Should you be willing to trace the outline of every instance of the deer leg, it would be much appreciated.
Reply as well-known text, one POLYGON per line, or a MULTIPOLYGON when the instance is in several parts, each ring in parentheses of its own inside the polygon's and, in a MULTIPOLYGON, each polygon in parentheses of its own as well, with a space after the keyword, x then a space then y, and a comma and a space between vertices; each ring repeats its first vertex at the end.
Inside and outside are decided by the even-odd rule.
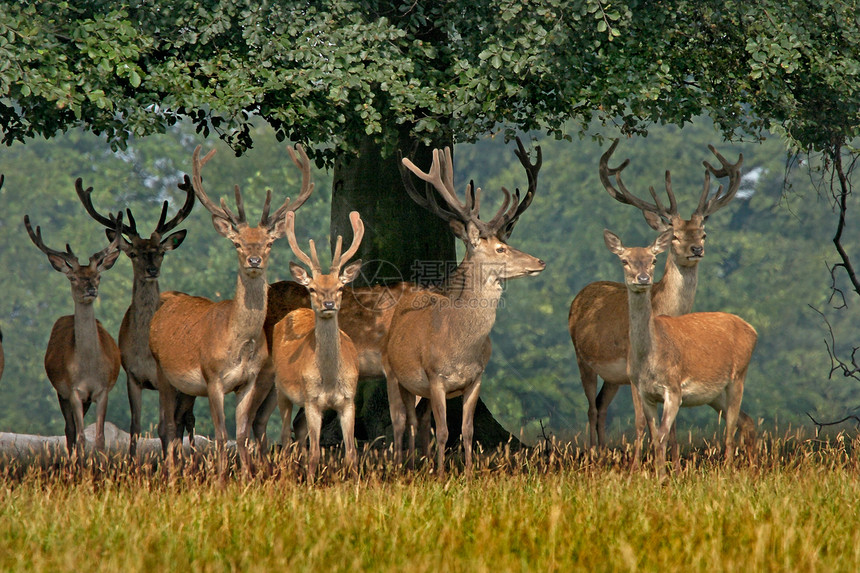
POLYGON ((354 401, 349 400, 342 408, 339 414, 340 423, 345 447, 345 459, 347 468, 350 474, 354 475, 356 472, 356 460, 357 456, 354 435, 355 413, 355 406, 354 401))
POLYGON ((141 414, 142 392, 141 386, 137 380, 131 373, 127 371, 127 391, 130 410, 130 425, 129 432, 130 436, 129 449, 129 456, 135 459, 137 451, 137 444, 141 430, 141 414))
POLYGON ((275 375, 274 366, 271 360, 266 360, 257 376, 256 385, 258 394, 257 403, 254 408, 252 424, 252 429, 254 437, 261 450, 265 451, 267 440, 267 433, 266 431, 269 419, 277 404, 277 391, 275 385, 275 375))
POLYGON ((673 469, 676 473, 681 471, 680 456, 680 448, 678 443, 676 430, 677 426, 677 418, 672 425, 668 437, 668 443, 671 453, 670 457, 672 461, 673 469))
POLYGON ((449 433, 447 423, 447 413, 446 394, 443 385, 438 381, 431 381, 430 386, 430 402, 434 417, 436 428, 437 458, 437 473, 441 478, 445 473, 445 450, 449 433))
MULTIPOLYGON (((679 392, 675 392, 667 391, 664 396, 663 411, 662 421, 656 436, 655 451, 657 453, 655 461, 658 465, 658 475, 661 479, 665 479, 666 463, 666 454, 669 434, 674 426, 675 421, 681 402, 679 392)), ((651 439, 654 440, 653 434, 651 439)))
POLYGON ((61 411, 65 421, 65 433, 67 450, 69 455, 71 456, 75 450, 77 434, 75 428, 75 420, 72 406, 70 400, 62 398, 58 393, 58 399, 61 411))
POLYGON ((599 443, 598 426, 597 391, 598 379, 595 371, 581 361, 577 360, 579 368, 581 383, 587 399, 588 405, 589 443, 589 447, 593 448, 599 443))
POLYGON ((620 385, 611 383, 605 381, 596 398, 596 423, 598 446, 605 449, 607 443, 606 434, 606 419, 609 406, 620 388, 620 385))
POLYGON ((76 439, 75 441, 76 451, 79 455, 83 454, 86 443, 86 439, 84 433, 84 418, 85 414, 83 401, 77 391, 73 389, 70 396, 71 407, 75 425, 75 433, 76 439))
POLYGON ((403 436, 406 426, 406 408, 401 394, 399 382, 391 373, 390 368, 385 368, 388 399, 393 431, 393 446, 394 462, 397 467, 402 463, 402 456, 403 436))
POLYGON ((254 470, 249 451, 249 443, 251 435, 251 426, 253 416, 260 404, 266 396, 264 395, 260 396, 256 385, 253 381, 244 387, 238 394, 238 399, 236 407, 236 442, 242 468, 249 476, 253 475, 254 470))
MULTIPOLYGON (((646 429, 654 421, 649 421, 646 416, 641 395, 637 387, 631 383, 632 397, 632 401, 634 409, 635 433, 632 466, 633 471, 638 470, 641 462, 642 452, 646 429)), ((652 439, 655 434, 653 428, 649 428, 652 439)))
MULTIPOLYGON (((226 478, 228 466, 226 456, 226 447, 227 435, 224 411, 224 394, 219 384, 215 381, 211 382, 207 381, 207 392, 210 405, 210 413, 215 431, 216 445, 216 456, 218 468, 218 474, 221 479, 226 478)), ((240 422, 237 418, 237 429, 240 422)))
POLYGON ((176 390, 164 378, 159 367, 159 398, 160 420, 159 434, 162 441, 162 450, 170 472, 175 469, 177 455, 181 449, 181 443, 177 439, 177 434, 175 414, 176 408, 176 390))
POLYGON ((194 428, 196 419, 193 411, 195 400, 195 396, 185 394, 180 392, 176 392, 176 408, 174 416, 175 418, 175 426, 177 429, 177 437, 182 441, 182 435, 187 431, 189 443, 192 450, 195 450, 194 437, 194 428))
POLYGON ((402 386, 398 385, 406 417, 406 427, 408 442, 408 456, 407 456, 409 468, 414 470, 415 464, 415 446, 418 423, 415 405, 416 403, 416 396, 402 386))
POLYGON ((432 410, 429 406, 429 400, 422 398, 416 403, 416 408, 418 416, 418 442, 421 448, 422 457, 429 459, 431 446, 431 428, 432 410))
POLYGON ((474 416, 480 392, 481 380, 480 375, 471 385, 466 388, 463 397, 463 412, 461 433, 464 446, 465 460, 465 473, 470 475, 472 467, 472 451, 474 431, 474 416))
POLYGON ((276 395, 282 424, 281 435, 281 444, 282 448, 285 452, 289 449, 292 440, 291 431, 291 423, 293 404, 286 395, 277 390, 276 395))
POLYGON ((97 451, 104 453, 105 451, 105 439, 104 426, 106 418, 108 402, 108 395, 107 391, 103 391, 98 396, 96 403, 96 426, 95 447, 97 451))
POLYGON ((724 453, 726 465, 732 462, 734 454, 734 439, 739 417, 744 385, 744 380, 746 373, 746 369, 738 375, 737 379, 733 381, 727 386, 725 394, 726 398, 726 408, 725 412, 726 424, 726 436, 724 453))
POLYGON ((322 411, 315 405, 307 402, 304 406, 308 426, 309 442, 308 471, 308 480, 311 481, 315 478, 321 455, 320 448, 320 437, 322 422, 322 411))

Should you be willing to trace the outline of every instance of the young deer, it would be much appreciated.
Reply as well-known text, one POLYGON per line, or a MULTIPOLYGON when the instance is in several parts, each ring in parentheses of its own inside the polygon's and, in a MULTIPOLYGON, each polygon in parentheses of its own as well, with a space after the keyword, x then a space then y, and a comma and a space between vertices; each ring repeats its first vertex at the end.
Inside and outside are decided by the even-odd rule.
POLYGON ((758 337, 753 327, 737 316, 721 312, 703 312, 675 316, 655 315, 651 293, 657 255, 669 247, 673 239, 673 230, 664 231, 650 247, 626 248, 616 235, 605 229, 604 240, 608 249, 619 257, 623 266, 625 286, 628 292, 629 342, 627 362, 627 375, 640 399, 649 428, 655 451, 655 459, 658 475, 665 478, 667 437, 672 428, 679 408, 707 404, 726 415, 725 459, 730 462, 734 453, 734 436, 740 411, 746 373, 758 337), (656 424, 657 407, 661 402, 664 407, 659 429, 656 424))
MULTIPOLYGON (((263 327, 266 314, 267 291, 266 268, 273 242, 286 233, 285 214, 300 207, 312 192, 309 159, 299 145, 300 160, 289 147, 291 159, 303 172, 302 189, 295 202, 288 198, 270 217, 271 189, 267 194, 259 227, 252 227, 247 223, 240 187, 235 186, 237 214, 228 209, 223 198, 219 207, 209 198, 202 184, 201 170, 214 154, 214 149, 200 160, 200 146, 194 151, 192 183, 198 200, 211 213, 213 224, 218 232, 233 243, 238 257, 238 274, 235 299, 217 302, 173 291, 161 294, 161 305, 151 320, 150 347, 157 364, 161 398, 162 418, 167 425, 167 435, 173 449, 176 441, 175 412, 175 392, 208 397, 215 430, 219 461, 219 473, 224 477, 227 468, 224 448, 227 437, 223 408, 224 394, 232 392, 239 394, 236 409, 236 442, 242 466, 251 471, 251 462, 247 444, 252 418, 269 389, 256 384, 258 374, 269 358, 263 327)), ((171 450, 169 460, 172 465, 174 457, 171 450)))
MULTIPOLYGON (((162 262, 166 253, 180 247, 187 233, 183 230, 167 235, 189 215, 194 203, 194 192, 189 178, 186 174, 184 182, 177 186, 186 193, 185 203, 171 219, 167 220, 168 201, 164 201, 159 219, 155 229, 148 238, 142 237, 137 230, 135 220, 130 210, 126 209, 128 224, 122 224, 122 232, 118 235, 119 247, 131 260, 133 272, 132 301, 124 316, 119 332, 118 341, 122 359, 122 366, 126 373, 131 422, 129 455, 134 457, 141 428, 142 389, 159 390, 156 364, 149 347, 150 323, 159 303, 160 294, 159 279, 162 262)), ((108 238, 112 240, 117 237, 115 217, 110 213, 107 217, 95 210, 92 201, 92 186, 84 190, 80 177, 76 182, 76 191, 87 213, 96 221, 105 226, 108 238)), ((194 396, 177 393, 176 424, 181 430, 187 429, 189 437, 193 438, 194 417, 193 412, 194 396)), ((159 435, 161 439, 163 453, 167 455, 166 425, 159 420, 159 435)))
MULTIPOLYGON (((743 161, 742 154, 735 164, 730 163, 710 145, 709 148, 722 165, 718 170, 705 161, 705 179, 697 208, 688 220, 680 216, 671 183, 670 171, 666 171, 665 182, 669 205, 664 207, 651 187, 652 203, 642 200, 631 194, 621 180, 621 171, 628 165, 629 159, 616 168, 609 168, 608 162, 618 143, 616 139, 601 157, 599 167, 600 178, 607 192, 620 203, 631 205, 641 210, 648 224, 657 231, 673 230, 671 250, 667 258, 664 274, 651 291, 655 313, 676 316, 691 312, 698 282, 698 265, 705 253, 705 223, 709 216, 726 206, 735 196, 741 184, 740 167, 743 161), (722 187, 710 198, 710 176, 730 178, 725 193, 722 187), (613 185, 612 176, 618 186, 613 185)), ((589 444, 606 446, 605 423, 608 407, 620 387, 630 383, 626 372, 627 340, 627 290, 622 283, 599 281, 588 285, 577 294, 570 307, 569 330, 574 347, 582 384, 589 404, 589 444), (604 382, 599 394, 597 390, 598 375, 604 382)), ((633 466, 638 466, 645 423, 636 391, 632 393, 636 422, 636 438, 633 466)), ((754 434, 754 422, 741 412, 742 429, 746 434, 754 434)))
POLYGON ((349 215, 353 230, 353 241, 347 252, 341 255, 342 237, 338 236, 330 270, 325 275, 320 264, 313 240, 310 241, 310 258, 298 247, 294 227, 294 213, 287 213, 287 237, 294 255, 312 270, 310 276, 301 265, 291 262, 290 269, 295 279, 308 290, 312 309, 302 308, 293 311, 275 325, 273 333, 272 352, 279 405, 282 421, 282 446, 287 447, 290 443, 290 426, 293 404, 304 404, 310 442, 308 462, 308 478, 315 476, 320 457, 320 434, 323 410, 332 409, 338 411, 344 440, 347 466, 353 471, 356 464, 356 450, 354 441, 355 399, 359 373, 358 353, 349 336, 339 328, 338 318, 344 287, 358 276, 361 266, 360 259, 340 269, 357 251, 364 233, 364 227, 358 213, 354 211, 349 215))
POLYGON ((414 459, 416 419, 415 396, 429 398, 436 425, 437 471, 443 474, 447 439, 446 398, 464 395, 462 430, 466 471, 470 471, 472 464, 473 417, 479 394, 482 374, 490 356, 491 349, 489 335, 495 321, 497 305, 502 293, 502 281, 518 277, 536 275, 546 267, 543 261, 509 246, 507 241, 519 217, 533 199, 541 157, 539 147, 537 163, 532 165, 519 139, 517 155, 528 174, 529 188, 522 201, 517 190, 514 199, 504 187, 505 201, 493 218, 486 222, 479 217, 479 190, 470 185, 466 189, 466 204, 460 203, 453 185, 453 167, 450 149, 434 150, 432 166, 426 174, 406 158, 402 162, 408 170, 432 185, 443 199, 445 206, 440 206, 428 187, 423 197, 413 187, 407 171, 403 170, 404 183, 412 199, 448 222, 452 230, 467 245, 464 259, 449 279, 444 292, 418 289, 400 299, 396 307, 383 346, 383 366, 387 379, 389 402, 394 432, 395 461, 400 462, 403 434, 408 420, 410 426, 409 445, 410 459, 414 459))
MULTIPOLYGON (((95 317, 93 304, 97 297, 101 273, 112 268, 119 255, 117 237, 104 249, 90 256, 88 264, 82 266, 67 243, 65 252, 51 249, 44 244, 39 226, 33 232, 28 215, 24 215, 24 223, 31 240, 46 255, 51 266, 69 279, 75 308, 74 315, 63 316, 55 322, 50 335, 44 361, 47 376, 56 391, 65 423, 66 444, 70 455, 82 455, 85 445, 84 418, 91 404, 95 402, 97 415, 95 446, 98 451, 104 451, 105 445, 104 426, 109 392, 115 384, 120 370, 120 352, 115 341, 95 317)), ((121 229, 122 213, 116 217, 116 233, 121 229)))

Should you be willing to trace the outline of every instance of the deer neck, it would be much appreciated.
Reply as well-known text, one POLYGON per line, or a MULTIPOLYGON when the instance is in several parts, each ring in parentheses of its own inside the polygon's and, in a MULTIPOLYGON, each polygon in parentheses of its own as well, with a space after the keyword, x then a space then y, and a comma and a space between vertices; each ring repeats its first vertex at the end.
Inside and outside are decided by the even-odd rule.
POLYGON ((488 273, 488 269, 492 271, 492 265, 482 265, 471 260, 467 255, 446 284, 447 303, 436 310, 449 327, 449 331, 445 333, 446 339, 459 346, 467 346, 471 343, 479 343, 483 346, 483 341, 488 337, 496 319, 496 312, 502 293, 502 284, 488 273))
POLYGON ((678 266, 671 253, 667 258, 664 274, 660 280, 654 286, 652 290, 654 312, 658 314, 663 314, 674 316, 691 313, 694 302, 698 280, 698 265, 686 266, 678 266))
POLYGON ((637 371, 648 359, 654 353, 654 345, 656 340, 650 289, 642 291, 628 290, 629 332, 628 371, 637 371))
POLYGON ((267 294, 268 286, 265 271, 255 277, 249 277, 240 271, 238 278, 236 292, 233 302, 232 315, 231 314, 232 331, 238 338, 256 338, 261 333, 266 314, 267 294))
POLYGON ((317 364, 321 377, 324 381, 337 379, 342 359, 341 350, 340 330, 337 316, 327 319, 315 316, 315 354, 317 364))
POLYGON ((95 317, 94 306, 92 303, 84 303, 76 302, 75 307, 74 320, 75 352, 79 364, 97 364, 101 356, 100 343, 98 333, 98 325, 95 317))
POLYGON ((128 313, 132 330, 139 331, 146 330, 148 339, 148 331, 150 322, 158 307, 160 291, 158 280, 146 280, 136 276, 133 283, 132 300, 128 313))

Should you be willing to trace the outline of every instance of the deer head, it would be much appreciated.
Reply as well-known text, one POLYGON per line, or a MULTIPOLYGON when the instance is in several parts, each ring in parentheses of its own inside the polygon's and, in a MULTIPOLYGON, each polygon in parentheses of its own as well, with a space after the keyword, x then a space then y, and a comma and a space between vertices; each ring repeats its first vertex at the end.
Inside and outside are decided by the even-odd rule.
POLYGON ((689 219, 684 219, 680 216, 675 196, 672 189, 670 170, 665 172, 665 185, 669 203, 667 207, 663 205, 653 187, 649 188, 653 203, 640 199, 629 192, 621 178, 621 172, 629 163, 629 158, 614 168, 609 168, 608 162, 619 142, 617 138, 600 158, 599 167, 600 180, 608 193, 619 202, 633 206, 641 210, 650 227, 661 232, 670 228, 674 231, 672 246, 673 258, 678 266, 694 266, 704 256, 706 235, 704 226, 709 216, 726 206, 735 196, 739 188, 741 179, 740 168, 743 162, 742 153, 735 165, 729 162, 711 145, 707 146, 721 163, 721 169, 716 169, 706 161, 702 162, 706 169, 704 183, 697 207, 689 219), (729 182, 727 190, 721 184, 716 193, 710 197, 710 175, 720 178, 728 176, 729 182), (616 185, 611 182, 614 176, 616 185))
POLYGON ((227 206, 224 198, 220 202, 220 207, 209 198, 203 187, 201 172, 203 167, 215 153, 214 149, 200 160, 200 145, 193 152, 193 167, 192 184, 195 192, 202 205, 211 213, 213 224, 218 232, 232 242, 238 254, 240 273, 250 278, 263 276, 274 240, 283 237, 286 232, 285 214, 296 210, 305 202, 315 186, 310 180, 310 163, 302 145, 296 145, 300 159, 292 148, 287 148, 295 165, 302 171, 303 177, 302 188, 296 200, 291 202, 289 196, 285 201, 270 217, 269 213, 272 191, 268 189, 259 227, 250 227, 246 218, 242 196, 238 184, 234 188, 237 213, 232 212, 227 206))
POLYGON ((87 265, 81 265, 67 243, 65 252, 52 249, 46 246, 42 239, 40 227, 32 228, 27 214, 24 218, 25 227, 32 241, 40 250, 46 254, 50 263, 54 269, 65 274, 71 284, 72 295, 75 303, 90 304, 97 298, 101 272, 111 269, 119 256, 118 237, 122 227, 122 213, 120 212, 115 219, 116 225, 116 236, 106 248, 90 256, 87 265))
POLYGON ((502 280, 540 273, 546 267, 543 261, 509 246, 507 242, 519 217, 530 205, 537 187, 537 175, 542 163, 541 149, 537 146, 537 161, 532 165, 521 141, 517 138, 518 149, 516 153, 527 173, 529 187, 521 201, 519 188, 513 195, 503 186, 504 203, 490 220, 484 221, 479 217, 481 188, 475 188, 473 181, 466 188, 466 203, 461 202, 458 198, 453 183, 453 162, 450 148, 433 149, 433 159, 429 172, 423 172, 407 158, 402 158, 401 175, 406 189, 412 199, 432 213, 448 222, 455 235, 464 241, 467 249, 467 259, 482 270, 488 280, 502 280), (409 175, 410 171, 435 189, 442 198, 445 206, 440 205, 430 188, 426 187, 423 195, 416 190, 409 175))
MULTIPOLYGON (((167 220, 168 201, 163 202, 161 214, 155 229, 148 238, 142 237, 137 230, 135 220, 130 209, 126 209, 128 224, 123 224, 119 239, 119 247, 131 260, 135 277, 139 277, 146 281, 158 280, 165 253, 175 249, 181 245, 186 236, 186 230, 180 230, 168 236, 164 236, 178 226, 191 212, 194 202, 194 193, 190 178, 186 175, 183 182, 178 184, 178 188, 186 192, 186 199, 182 207, 171 219, 167 220)), ((95 220, 106 227, 105 231, 110 241, 116 236, 116 218, 113 214, 103 215, 94 208, 91 195, 93 187, 83 188, 81 177, 75 183, 78 196, 89 215, 95 220)))
POLYGON ((624 247, 620 238, 609 230, 604 230, 604 240, 608 249, 619 257, 624 270, 625 283, 628 289, 640 292, 650 288, 653 284, 657 255, 663 252, 672 242, 674 233, 672 229, 667 229, 660 234, 649 247, 624 247))
POLYGON ((317 317, 330 318, 336 315, 340 308, 342 300, 343 288, 357 277, 362 265, 362 260, 356 260, 342 269, 344 263, 354 256, 360 245, 364 232, 364 226, 357 211, 349 213, 353 232, 353 240, 348 250, 342 254, 342 236, 338 235, 329 273, 324 273, 319 261, 314 241, 309 241, 311 255, 310 257, 299 248, 295 235, 294 220, 296 215, 289 211, 286 216, 287 237, 294 255, 312 270, 310 276, 302 266, 291 261, 290 266, 291 273, 296 281, 308 289, 312 307, 317 317))

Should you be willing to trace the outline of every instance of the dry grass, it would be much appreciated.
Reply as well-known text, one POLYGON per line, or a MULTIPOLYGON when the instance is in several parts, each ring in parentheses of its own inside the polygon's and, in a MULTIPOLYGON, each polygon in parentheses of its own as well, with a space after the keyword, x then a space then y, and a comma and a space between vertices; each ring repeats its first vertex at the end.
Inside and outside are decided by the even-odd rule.
POLYGON ((860 494, 858 439, 840 434, 826 441, 786 434, 762 436, 753 454, 725 468, 715 447, 685 447, 683 469, 662 486, 647 472, 630 474, 626 452, 620 449, 594 456, 571 444, 553 444, 522 452, 482 453, 472 477, 453 474, 438 480, 427 468, 409 472, 392 469, 381 452, 365 449, 359 477, 347 477, 333 457, 314 486, 304 482, 299 459, 290 456, 273 472, 250 479, 238 476, 223 483, 211 478, 211 459, 169 480, 154 466, 133 467, 118 459, 78 468, 63 463, 47 468, 22 468, 6 463, 0 483, 0 571, 347 571, 655 571, 851 571, 860 567, 860 528, 856 527, 860 494))

